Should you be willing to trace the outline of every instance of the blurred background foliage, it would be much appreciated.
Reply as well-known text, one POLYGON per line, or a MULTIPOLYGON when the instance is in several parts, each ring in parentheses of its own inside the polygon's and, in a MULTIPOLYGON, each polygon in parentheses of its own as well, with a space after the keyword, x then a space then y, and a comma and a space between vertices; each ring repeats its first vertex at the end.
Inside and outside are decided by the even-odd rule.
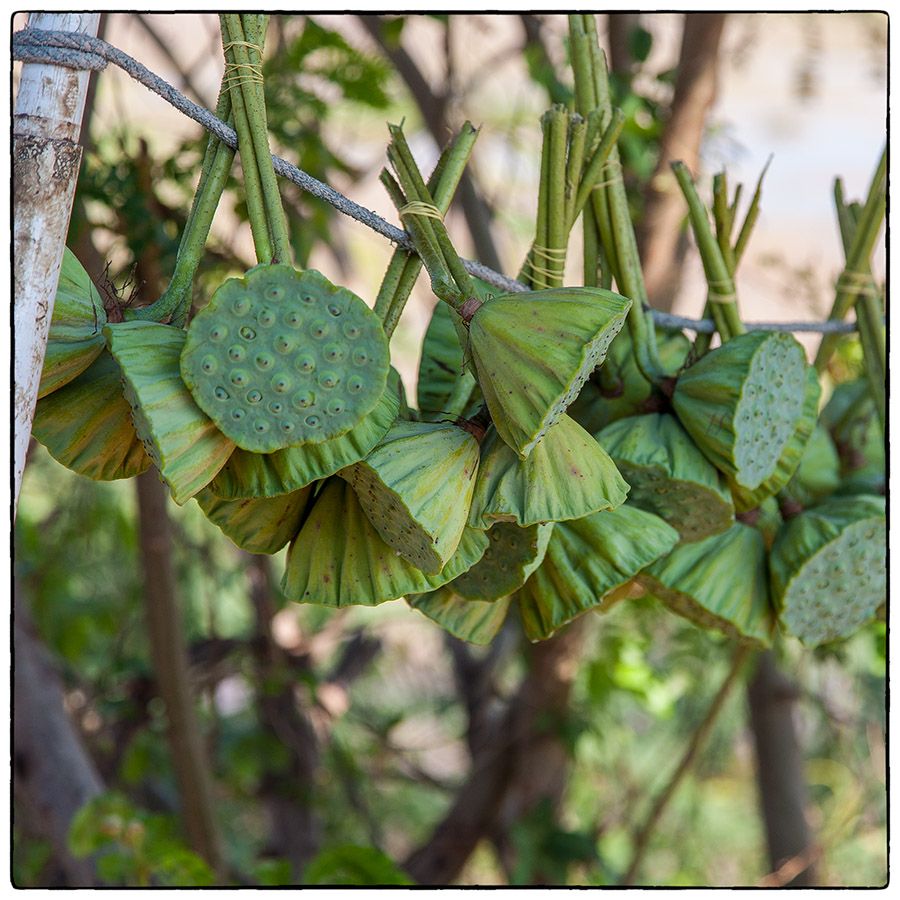
MULTIPOLYGON (((211 761, 228 878, 236 884, 409 884, 401 865, 444 817, 470 773, 472 727, 453 641, 402 602, 338 611, 284 602, 276 590, 281 554, 267 568, 237 549, 192 504, 169 508, 174 531, 174 559, 190 657, 190 671, 211 761), (297 741, 259 713, 265 697, 287 697, 310 727, 316 746, 308 782, 298 775, 297 741), (315 852, 289 853, 279 835, 277 805, 289 801, 307 810, 315 852), (284 657, 275 669, 259 663, 267 628, 284 657), (268 620, 253 603, 254 577, 271 588, 268 620)), ((40 636, 59 663, 68 711, 107 790, 78 813, 68 836, 72 856, 95 858, 103 882, 124 885, 203 885, 215 882, 211 869, 186 844, 179 821, 177 792, 147 643, 133 484, 91 482, 66 471, 35 444, 29 457, 15 531, 15 574, 40 636)), ((607 615, 589 615, 568 708, 551 723, 572 765, 558 811, 538 805, 514 822, 502 842, 480 841, 457 879, 460 884, 616 884, 630 863, 634 833, 696 728, 730 665, 732 647, 643 599, 620 601, 607 615)), ((811 652, 786 639, 776 648, 781 665, 797 683, 796 724, 804 755, 820 885, 881 885, 886 880, 885 625, 879 621, 843 644, 811 652)), ((382 21, 383 51, 312 16, 273 17, 265 73, 273 150, 353 196, 353 184, 369 176, 385 120, 407 118, 410 134, 428 128, 389 50, 410 50, 406 18, 382 21), (346 141, 349 120, 363 148, 346 141)), ((90 119, 69 243, 102 287, 146 304, 171 270, 205 142, 198 133, 162 154, 136 128, 100 129, 90 119)), ((730 697, 705 748, 648 842, 640 884, 757 885, 769 870, 757 798, 746 698, 739 690, 730 697)), ((616 102, 628 116, 621 149, 634 213, 639 220, 672 95, 675 69, 643 70, 655 40, 649 15, 627 32, 627 65, 613 73, 616 102)), ((336 227, 332 208, 283 186, 298 264, 325 258, 341 273, 364 271, 373 292, 381 275, 357 237, 336 227)), ((566 102, 571 93, 557 24, 526 20, 517 55, 541 102, 566 102)), ((244 234, 246 213, 234 178, 194 290, 198 304, 223 277, 253 264, 244 234)), ((20 887, 62 883, 53 848, 24 814, 15 816, 12 879, 20 887)), ((470 650, 469 659, 493 661, 490 705, 508 703, 529 665, 513 617, 492 648, 470 650)), ((480 105, 472 112, 453 66, 455 48, 441 61, 447 126, 469 114, 499 135, 512 134, 511 107, 480 105)), ((479 192, 505 258, 504 230, 528 235, 527 216, 512 222, 503 198, 486 187, 479 192)), ((860 367, 857 343, 847 338, 830 373, 837 382, 853 377, 860 367)), ((451 48, 448 17, 434 17, 451 48)), ((537 145, 518 148, 537 158, 537 145)))

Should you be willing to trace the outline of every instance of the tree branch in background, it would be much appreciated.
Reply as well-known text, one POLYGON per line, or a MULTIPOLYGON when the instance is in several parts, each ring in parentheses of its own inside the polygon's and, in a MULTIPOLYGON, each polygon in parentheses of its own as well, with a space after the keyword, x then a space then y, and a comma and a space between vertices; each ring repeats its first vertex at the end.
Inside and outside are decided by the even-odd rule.
MULTIPOLYGON (((443 147, 451 136, 452 124, 448 119, 447 112, 450 96, 446 94, 437 94, 431 87, 412 58, 400 44, 391 44, 384 36, 381 17, 376 15, 358 15, 359 20, 384 54, 394 66, 408 88, 437 147, 443 147)), ((463 212, 476 250, 475 255, 480 262, 498 271, 503 271, 491 230, 492 212, 477 189, 469 169, 466 169, 460 181, 458 192, 463 212)))
POLYGON ((140 556, 143 573, 145 610, 152 661, 161 699, 165 702, 169 746, 181 801, 181 813, 189 845, 220 873, 222 865, 214 813, 211 772, 191 690, 182 610, 178 602, 173 568, 171 528, 166 507, 167 492, 154 468, 136 478, 138 503, 140 556))
POLYGON ((755 672, 747 691, 757 764, 757 781, 760 805, 765 827, 770 865, 774 876, 781 874, 780 886, 809 887, 817 885, 812 837, 806 817, 807 789, 798 737, 793 717, 793 706, 798 697, 797 686, 778 669, 771 651, 760 654, 755 672))
POLYGON ((21 588, 21 579, 16 584, 15 618, 13 628, 14 644, 13 787, 16 804, 25 821, 16 821, 20 827, 25 824, 53 847, 53 862, 61 870, 63 883, 69 887, 91 887, 97 883, 92 859, 74 859, 69 852, 67 839, 72 818, 83 805, 103 792, 104 788, 93 762, 87 753, 64 707, 64 691, 59 672, 38 637, 25 604, 18 595, 21 588))
POLYGON ((609 62, 610 70, 630 80, 634 69, 634 58, 630 46, 632 32, 641 25, 641 13, 611 13, 607 15, 608 29, 608 40, 610 53, 609 62))
POLYGON ((681 159, 693 173, 698 170, 700 147, 708 113, 715 99, 719 48, 726 17, 725 13, 689 13, 684 15, 684 27, 677 75, 670 115, 661 137, 659 161, 647 189, 645 209, 638 236, 645 282, 652 306, 665 311, 671 310, 680 282, 682 264, 686 248, 686 235, 682 226, 685 218, 684 202, 670 169, 671 161, 681 159))

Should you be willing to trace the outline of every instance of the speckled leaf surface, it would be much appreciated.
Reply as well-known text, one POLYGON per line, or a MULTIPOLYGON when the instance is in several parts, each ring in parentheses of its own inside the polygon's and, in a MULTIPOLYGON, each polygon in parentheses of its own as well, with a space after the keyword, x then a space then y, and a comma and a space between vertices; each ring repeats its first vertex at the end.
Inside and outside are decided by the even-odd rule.
POLYGON ((886 519, 884 497, 860 495, 853 497, 836 497, 798 515, 786 523, 773 546, 770 559, 772 594, 782 625, 805 644, 813 646, 850 636, 874 616, 887 597, 886 519))
POLYGON ((633 578, 637 573, 672 549, 678 541, 678 533, 656 515, 625 505, 615 510, 598 512, 581 519, 556 524, 542 563, 516 595, 525 633, 531 641, 544 640, 565 624, 588 610, 602 608, 607 595, 633 578))
POLYGON ((411 563, 428 574, 438 574, 455 552, 467 522, 479 461, 479 444, 467 430, 450 423, 405 422, 398 419, 367 458, 338 473, 353 486, 363 510, 384 541, 411 563))
POLYGON ((372 410, 384 391, 389 367, 388 344, 377 315, 354 293, 334 285, 319 273, 309 269, 301 273, 285 265, 258 265, 243 277, 226 280, 192 321, 181 359, 181 373, 198 406, 242 449, 264 453, 307 442, 322 442, 346 433, 372 410))
POLYGON ((651 565, 638 576, 638 581, 653 595, 671 610, 705 629, 716 629, 737 640, 766 645, 770 643, 774 626, 774 615, 770 600, 766 575, 766 552, 763 537, 756 529, 736 522, 728 531, 697 542, 682 544, 661 560, 651 565))
POLYGON ((645 415, 620 419, 607 426, 594 437, 608 453, 631 488, 628 495, 629 504, 657 514, 678 530, 683 541, 693 541, 725 531, 734 523, 734 509, 730 494, 717 469, 706 459, 674 417, 668 414, 651 413, 645 415))
POLYGON ((102 331, 107 319, 102 298, 85 270, 72 252, 65 247, 37 398, 44 397, 68 383, 89 367, 105 347, 102 331))
POLYGON ((481 459, 469 521, 472 527, 488 527, 495 521, 517 522, 522 528, 539 523, 580 518, 603 509, 614 509, 624 502, 629 487, 604 449, 570 417, 563 415, 547 432, 544 438, 525 460, 521 460, 493 429, 489 430, 482 444, 481 459))
POLYGON ((478 308, 469 325, 469 348, 479 383, 498 433, 522 458, 526 458, 577 395, 592 371, 603 362, 610 343, 623 326, 631 301, 617 294, 598 288, 561 288, 552 290, 500 295, 478 308))
POLYGON ((489 644, 500 630, 507 616, 510 604, 510 597, 505 597, 492 602, 465 599, 455 594, 448 585, 429 593, 408 599, 409 605, 423 614, 458 639, 480 645, 489 644))
POLYGON ((245 498, 234 500, 225 500, 215 495, 207 488, 200 492, 195 498, 206 516, 238 547, 252 553, 274 554, 292 540, 300 529, 312 490, 308 488, 271 498, 245 498))
POLYGON ((287 599, 336 607, 355 605, 372 606, 408 595, 427 593, 448 582, 475 564, 486 550, 488 539, 483 532, 467 528, 453 557, 438 575, 427 575, 407 561, 383 541, 365 514, 351 486, 341 478, 332 478, 325 483, 299 533, 290 546, 282 587, 287 599))
POLYGON ((395 421, 400 407, 397 385, 399 378, 393 369, 381 398, 371 413, 346 434, 328 441, 288 448, 269 454, 259 454, 237 448, 209 485, 211 491, 221 497, 228 499, 247 497, 270 497, 295 491, 317 480, 325 478, 366 457, 395 421))
POLYGON ((45 446, 54 458, 69 469, 94 480, 112 480, 136 476, 150 467, 151 462, 132 423, 130 406, 123 395, 119 366, 108 352, 103 352, 90 366, 73 380, 38 401, 32 426, 32 435, 45 446))
POLYGON ((181 378, 179 361, 186 335, 181 329, 151 322, 133 321, 105 327, 104 331, 110 350, 121 368, 126 398, 131 406, 134 425, 147 451, 171 489, 175 503, 183 504, 209 483, 225 463, 235 448, 234 442, 221 433, 197 405, 181 378))

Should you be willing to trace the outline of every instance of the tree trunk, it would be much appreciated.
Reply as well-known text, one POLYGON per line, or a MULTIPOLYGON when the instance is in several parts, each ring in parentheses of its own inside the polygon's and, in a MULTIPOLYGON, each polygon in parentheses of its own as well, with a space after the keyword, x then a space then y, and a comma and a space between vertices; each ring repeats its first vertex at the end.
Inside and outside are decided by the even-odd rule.
POLYGON ((611 71, 630 79, 634 62, 629 45, 630 38, 633 31, 641 24, 641 13, 611 13, 607 15, 608 27, 608 40, 610 52, 609 66, 611 71))
POLYGON ((813 856, 812 840, 805 812, 808 798, 801 751, 793 718, 793 705, 798 696, 796 686, 777 669, 772 651, 760 654, 756 672, 748 687, 750 722, 754 737, 757 765, 757 780, 761 810, 764 819, 770 864, 773 873, 784 872, 783 886, 808 887, 817 885, 813 856))
POLYGON ((656 169, 648 186, 644 216, 639 229, 639 246, 646 287, 651 304, 658 309, 671 310, 680 282, 680 276, 686 245, 682 226, 688 210, 670 168, 671 161, 681 160, 695 173, 698 167, 700 146, 708 113, 715 99, 718 55, 726 14, 687 13, 685 17, 678 71, 670 115, 660 142, 660 154, 656 169))
MULTIPOLYGON (((15 387, 14 396, 14 510, 18 500, 63 253, 81 155, 78 139, 90 73, 50 64, 26 63, 22 67, 13 125, 15 387)), ((29 15, 29 27, 78 32, 96 36, 99 13, 37 14, 29 15)))

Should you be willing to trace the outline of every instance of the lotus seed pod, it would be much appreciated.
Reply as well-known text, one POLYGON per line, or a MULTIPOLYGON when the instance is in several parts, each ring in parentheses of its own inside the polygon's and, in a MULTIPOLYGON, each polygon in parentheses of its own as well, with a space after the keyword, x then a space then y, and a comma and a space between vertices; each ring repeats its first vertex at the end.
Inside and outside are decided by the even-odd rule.
POLYGON ((777 498, 770 497, 765 500, 755 509, 742 514, 741 521, 757 529, 762 535, 767 552, 770 550, 783 524, 783 520, 777 498))
POLYGON ((315 481, 323 479, 366 457, 395 421, 399 411, 398 374, 392 369, 381 398, 373 410, 346 434, 321 443, 288 448, 269 454, 259 454, 237 448, 231 455, 225 465, 210 483, 209 490, 224 499, 235 499, 247 497, 270 497, 295 491, 315 481))
POLYGON ((652 413, 646 415, 620 419, 604 428, 596 437, 631 487, 628 498, 630 504, 658 515, 678 530, 682 541, 693 541, 725 531, 734 523, 734 509, 730 495, 720 474, 703 455, 674 417, 667 414, 652 413))
POLYGON ((783 487, 799 463, 800 456, 814 426, 819 387, 814 371, 808 366, 804 348, 789 334, 753 331, 737 336, 704 356, 679 376, 672 399, 676 414, 701 451, 733 484, 737 510, 753 508, 765 497, 783 487), (758 488, 764 488, 767 494, 749 497, 758 488))
POLYGON ((55 299, 38 394, 38 398, 44 397, 68 383, 89 367, 105 348, 102 330, 108 318, 98 291, 73 253, 65 247, 55 299))
POLYGON ((830 496, 840 486, 840 462, 836 448, 828 431, 822 425, 817 424, 803 452, 799 465, 785 489, 788 495, 806 508, 830 496))
POLYGON ((668 608, 702 628, 718 630, 739 641, 765 645, 770 644, 774 625, 774 614, 771 605, 766 577, 766 552, 763 537, 756 529, 737 522, 727 531, 696 542, 681 544, 665 557, 652 564, 638 576, 639 582, 668 608))
POLYGON ((120 366, 126 398, 131 406, 134 426, 148 453, 171 490, 174 501, 182 505, 209 483, 225 463, 235 448, 234 442, 223 434, 198 406, 181 378, 179 362, 186 336, 181 329, 148 321, 132 321, 105 327, 104 332, 111 352, 120 366))
MULTIPOLYGON (((595 434, 610 423, 619 419, 659 410, 660 401, 651 384, 641 372, 636 362, 628 329, 623 329, 613 340, 603 366, 592 375, 568 410, 568 414, 590 433, 595 434)), ((673 377, 685 363, 691 348, 691 342, 680 332, 671 332, 657 327, 656 334, 658 355, 665 374, 673 377)))
POLYGON ((521 587, 543 559, 552 533, 553 523, 538 525, 522 528, 512 523, 497 523, 488 531, 489 545, 481 559, 470 569, 461 575, 447 587, 465 600, 493 601, 512 594, 521 587))
MULTIPOLYGON (((439 302, 434 309, 423 343, 417 383, 417 403, 424 419, 431 420, 445 418, 445 409, 459 377, 471 377, 465 370, 463 351, 453 319, 461 323, 461 319, 447 303, 439 302)), ((479 390, 475 385, 468 406, 477 408, 483 401, 479 390)))
POLYGON ((181 359, 181 373, 197 404, 227 437, 244 450, 266 453, 309 442, 318 443, 345 434, 371 412, 384 391, 389 367, 388 345, 378 317, 353 292, 335 286, 313 269, 300 273, 285 265, 258 265, 241 278, 228 279, 191 322, 181 359))
POLYGON ((581 519, 555 524, 543 562, 516 595, 526 636, 532 641, 542 640, 579 615, 591 609, 603 610, 610 594, 630 580, 647 566, 670 551, 678 541, 678 533, 655 514, 624 505, 612 511, 601 511, 581 519))
POLYGON ((500 295, 479 307, 469 322, 469 349, 479 383, 498 433, 523 459, 536 447, 547 431, 563 414, 589 376, 604 360, 609 344, 624 324, 631 301, 617 294, 598 288, 584 287, 500 295))
POLYGON ((303 489, 271 498, 245 498, 234 500, 225 500, 213 494, 209 487, 202 490, 195 498, 204 513, 236 546, 251 553, 274 554, 294 538, 300 529, 312 494, 312 486, 303 489))
POLYGON ((455 594, 450 586, 444 586, 432 592, 407 599, 409 605, 423 614, 458 639, 479 645, 489 644, 501 629, 509 610, 510 598, 506 597, 493 601, 467 600, 455 594))
POLYGON ((129 405, 123 394, 119 367, 108 352, 103 352, 86 370, 60 388, 37 402, 31 434, 47 448, 53 458, 76 473, 95 480, 112 480, 136 476, 150 467, 151 461, 134 429, 129 405))
POLYGON ((887 598, 885 498, 871 495, 860 495, 853 497, 836 497, 798 515, 786 523, 773 546, 770 558, 772 594, 781 624, 806 645, 813 646, 848 637, 874 617, 879 607, 887 598))
POLYGON ((439 573, 455 553, 467 521, 479 459, 479 443, 469 432, 453 424, 396 421, 366 459, 338 473, 354 487, 364 512, 383 540, 409 562, 427 574, 439 573))
POLYGON ((488 528, 494 522, 515 522, 524 528, 538 523, 581 518, 600 510, 614 509, 624 502, 629 487, 604 449, 570 417, 563 415, 547 432, 544 438, 525 460, 521 460, 510 447, 501 440, 494 429, 490 429, 482 444, 481 459, 469 520, 471 527, 488 528))
POLYGON ((407 561, 383 541, 365 514, 352 486, 338 477, 326 481, 303 525, 290 547, 281 589, 288 599, 337 607, 356 605, 372 606, 408 595, 427 593, 452 580, 477 562, 486 550, 488 539, 484 532, 466 528, 455 554, 438 575, 427 575, 407 561))
POLYGON ((831 432, 840 460, 841 482, 838 489, 841 494, 881 494, 885 492, 885 441, 868 383, 863 379, 837 385, 821 414, 821 424, 831 432))

